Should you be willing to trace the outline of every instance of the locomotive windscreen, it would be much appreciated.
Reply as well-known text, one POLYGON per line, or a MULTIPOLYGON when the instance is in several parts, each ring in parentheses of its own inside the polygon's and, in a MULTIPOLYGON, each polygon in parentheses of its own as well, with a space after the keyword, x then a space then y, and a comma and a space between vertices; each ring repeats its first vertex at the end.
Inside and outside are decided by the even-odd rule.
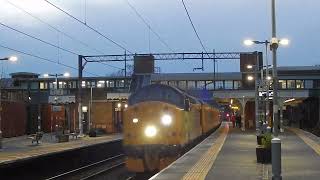
POLYGON ((187 95, 181 91, 173 87, 167 85, 159 84, 151 84, 153 85, 146 86, 140 89, 129 97, 129 105, 133 105, 141 102, 152 101, 156 101, 165 102, 171 104, 173 104, 183 109, 185 105, 184 106, 185 101, 184 103, 185 98, 189 99, 191 103, 199 103, 197 100, 187 95))

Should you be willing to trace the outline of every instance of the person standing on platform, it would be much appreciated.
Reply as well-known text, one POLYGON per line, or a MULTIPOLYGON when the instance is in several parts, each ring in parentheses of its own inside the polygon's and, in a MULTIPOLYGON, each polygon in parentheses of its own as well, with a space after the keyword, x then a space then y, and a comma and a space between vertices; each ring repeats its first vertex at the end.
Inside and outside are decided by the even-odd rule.
POLYGON ((235 120, 236 121, 235 115, 236 114, 232 113, 231 118, 232 124, 234 129, 235 125, 235 122, 236 124, 235 120))
POLYGON ((239 128, 241 128, 241 117, 239 113, 237 113, 236 118, 236 126, 239 128))

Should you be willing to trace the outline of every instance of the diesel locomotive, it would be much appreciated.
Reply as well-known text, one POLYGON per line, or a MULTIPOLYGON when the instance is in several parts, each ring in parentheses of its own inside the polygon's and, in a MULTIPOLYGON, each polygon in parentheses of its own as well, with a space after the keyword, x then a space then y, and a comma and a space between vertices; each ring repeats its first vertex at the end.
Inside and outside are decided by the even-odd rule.
POLYGON ((129 105, 124 114, 123 129, 124 140, 123 143, 127 157, 126 162, 126 166, 129 171, 140 173, 143 172, 151 172, 160 170, 166 167, 180 156, 186 147, 193 143, 202 136, 210 132, 221 124, 218 105, 208 104, 195 97, 191 96, 185 92, 169 85, 157 84, 151 84, 140 89, 129 97, 128 104, 129 105))

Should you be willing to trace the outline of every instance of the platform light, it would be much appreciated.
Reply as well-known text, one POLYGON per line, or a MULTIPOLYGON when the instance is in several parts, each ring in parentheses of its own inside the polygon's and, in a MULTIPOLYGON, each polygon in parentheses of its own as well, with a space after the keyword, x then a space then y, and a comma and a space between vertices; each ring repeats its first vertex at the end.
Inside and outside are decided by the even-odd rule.
POLYGON ((157 134, 157 130, 155 126, 147 126, 145 130, 145 135, 148 137, 153 137, 157 134))
POLYGON ((71 76, 69 72, 66 72, 62 75, 65 77, 70 77, 71 76))
POLYGON ((250 81, 252 81, 254 79, 253 76, 249 76, 246 78, 250 81))
POLYGON ((284 103, 286 103, 291 102, 297 100, 293 98, 291 99, 285 100, 284 103))
POLYGON ((252 46, 254 43, 254 41, 249 39, 245 40, 244 40, 243 44, 244 42, 244 45, 248 46, 252 46))
POLYGON ((49 78, 49 74, 45 73, 47 74, 42 75, 47 78, 48 76, 49 78))
POLYGON ((271 80, 272 79, 270 75, 269 77, 268 75, 267 80, 271 80))
POLYGON ((125 104, 124 107, 127 108, 128 108, 128 104, 125 104))
POLYGON ((247 69, 252 69, 253 67, 253 65, 247 65, 247 69))
POLYGON ((170 115, 166 114, 162 116, 161 121, 163 125, 168 126, 172 123, 172 117, 170 115))
POLYGON ((119 108, 121 108, 121 103, 118 103, 117 106, 119 108))
POLYGON ((139 119, 137 118, 133 118, 132 122, 134 123, 138 123, 139 121, 139 119))
POLYGON ((231 99, 230 104, 233 104, 233 99, 231 99))
POLYGON ((15 56, 11 56, 7 59, 12 62, 15 62, 19 59, 15 56))
POLYGON ((281 39, 279 42, 279 44, 283 45, 284 46, 290 45, 288 44, 290 43, 289 39, 283 38, 285 39, 281 39))
POLYGON ((86 106, 82 106, 82 112, 87 112, 88 111, 88 107, 86 106))

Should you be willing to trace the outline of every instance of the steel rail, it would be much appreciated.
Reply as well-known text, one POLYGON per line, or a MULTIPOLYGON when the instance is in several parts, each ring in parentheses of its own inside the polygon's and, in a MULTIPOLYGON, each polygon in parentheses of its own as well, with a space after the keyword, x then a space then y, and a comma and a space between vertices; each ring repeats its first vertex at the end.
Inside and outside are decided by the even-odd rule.
MULTIPOLYGON (((94 163, 75 169, 61 174, 45 179, 48 180, 52 180, 56 179, 61 178, 72 175, 72 174, 76 174, 80 172, 83 172, 83 170, 91 168, 95 166, 98 166, 102 164, 107 162, 116 160, 121 158, 125 156, 124 154, 119 154, 119 155, 111 157, 112 158, 108 158, 94 163)), ((113 166, 107 169, 107 170, 113 167, 113 166)), ((123 162, 122 162, 123 164, 125 163, 123 162)), ((96 174, 95 172, 94 174, 96 174)))

